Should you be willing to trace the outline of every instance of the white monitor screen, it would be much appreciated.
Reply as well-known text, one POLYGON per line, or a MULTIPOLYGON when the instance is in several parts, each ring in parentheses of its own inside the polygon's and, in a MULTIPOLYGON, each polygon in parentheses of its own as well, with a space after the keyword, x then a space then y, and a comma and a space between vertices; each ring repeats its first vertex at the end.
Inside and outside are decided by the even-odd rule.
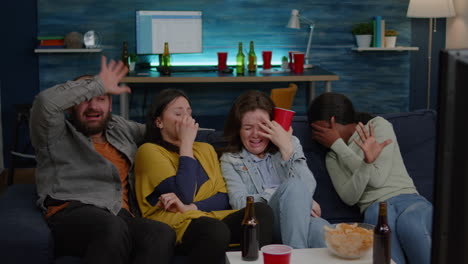
POLYGON ((202 53, 202 11, 146 11, 142 10, 136 12, 136 41, 138 54, 162 54, 164 50, 164 43, 168 41, 170 53, 202 53))

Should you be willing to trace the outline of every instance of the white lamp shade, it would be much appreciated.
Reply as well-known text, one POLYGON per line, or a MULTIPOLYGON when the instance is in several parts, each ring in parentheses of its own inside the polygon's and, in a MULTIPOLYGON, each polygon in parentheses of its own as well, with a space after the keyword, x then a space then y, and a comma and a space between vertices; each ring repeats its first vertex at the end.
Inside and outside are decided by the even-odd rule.
POLYGON ((291 12, 291 16, 287 25, 288 28, 300 29, 299 12, 297 9, 293 9, 291 12))
POLYGON ((409 5, 407 12, 407 17, 424 18, 432 18, 451 17, 455 16, 455 12, 452 0, 410 0, 409 5))

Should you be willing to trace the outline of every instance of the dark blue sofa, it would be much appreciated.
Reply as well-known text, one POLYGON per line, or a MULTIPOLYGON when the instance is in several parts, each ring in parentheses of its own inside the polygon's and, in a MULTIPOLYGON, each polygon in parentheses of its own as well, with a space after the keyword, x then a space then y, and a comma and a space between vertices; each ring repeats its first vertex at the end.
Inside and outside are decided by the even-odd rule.
MULTIPOLYGON (((35 204, 36 198, 35 186, 31 184, 16 184, 9 187, 0 198, 0 261, 5 264, 15 263, 79 263, 78 259, 73 257, 55 257, 53 253, 53 242, 50 235, 50 231, 44 221, 41 213, 35 204)), ((432 111, 417 111, 413 112, 382 115, 393 124, 405 164, 420 193, 432 202, 434 174, 436 135, 436 114, 432 111)), ((347 222, 362 221, 362 216, 356 206, 350 207, 343 203, 334 190, 324 164, 324 157, 326 150, 311 140, 310 135, 310 129, 305 116, 296 116, 293 122, 294 134, 300 138, 310 167, 316 178, 318 185, 315 198, 321 205, 323 217, 331 222, 347 222)), ((199 134, 198 140, 212 143, 216 147, 222 147, 224 143, 221 132, 205 131, 199 134)), ((186 262, 184 257, 177 256, 174 263, 182 263, 186 262)))

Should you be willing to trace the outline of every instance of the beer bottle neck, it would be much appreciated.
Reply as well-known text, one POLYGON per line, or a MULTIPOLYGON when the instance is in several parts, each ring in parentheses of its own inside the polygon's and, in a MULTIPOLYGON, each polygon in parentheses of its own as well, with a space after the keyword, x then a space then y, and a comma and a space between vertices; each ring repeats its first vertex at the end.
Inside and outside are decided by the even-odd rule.
POLYGON ((386 224, 388 223, 387 216, 387 204, 384 202, 383 202, 379 204, 379 210, 378 221, 378 225, 382 224, 386 224))

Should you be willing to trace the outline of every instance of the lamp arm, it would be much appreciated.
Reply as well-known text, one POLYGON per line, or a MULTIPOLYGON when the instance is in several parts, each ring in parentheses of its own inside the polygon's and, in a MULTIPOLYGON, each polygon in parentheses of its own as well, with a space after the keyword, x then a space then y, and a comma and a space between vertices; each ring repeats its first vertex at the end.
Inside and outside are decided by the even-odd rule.
POLYGON ((314 28, 314 24, 310 24, 310 32, 308 41, 306 50, 305 59, 305 64, 307 64, 308 65, 310 61, 310 50, 312 37, 314 28))
POLYGON ((314 22, 314 21, 311 20, 306 18, 307 17, 301 16, 300 15, 298 16, 300 20, 302 20, 306 23, 312 25, 316 24, 314 22))

